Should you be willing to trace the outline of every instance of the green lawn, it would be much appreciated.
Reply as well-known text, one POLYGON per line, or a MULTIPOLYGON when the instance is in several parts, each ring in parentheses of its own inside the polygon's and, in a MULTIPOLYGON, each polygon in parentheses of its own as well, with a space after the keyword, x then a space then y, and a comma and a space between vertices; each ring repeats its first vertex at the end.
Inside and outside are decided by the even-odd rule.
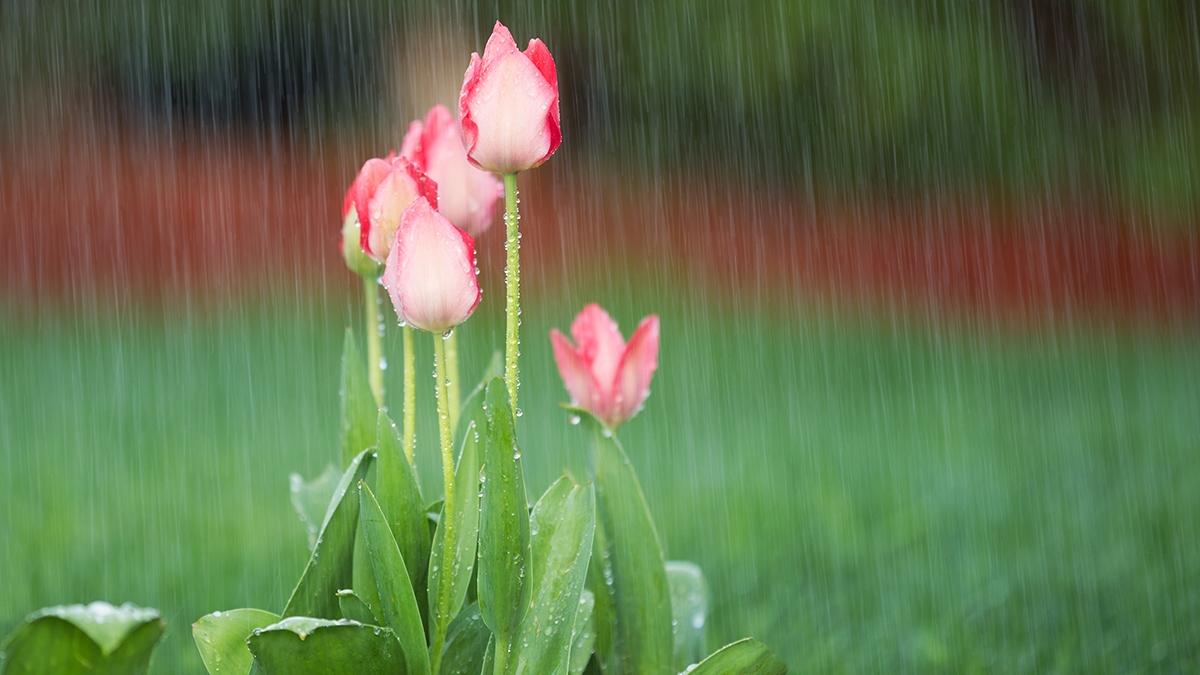
MULTIPOLYGON (((603 291, 626 330, 653 308, 663 316, 662 365, 646 410, 620 433, 641 477, 671 558, 692 559, 705 568, 715 595, 711 643, 754 633, 769 643, 799 672, 1185 672, 1200 669, 1200 336, 1117 335, 1102 326, 1038 334, 927 326, 821 310, 813 303, 768 309, 761 303, 709 299, 659 283, 637 292, 625 287, 603 291)), ((24 315, 0 314, 0 630, 37 606, 102 598, 159 606, 170 622, 156 662, 157 673, 201 672, 190 638, 190 621, 211 610, 250 606, 280 609, 306 558, 305 535, 287 500, 288 472, 314 474, 336 456, 337 366, 342 327, 353 315, 331 296, 285 296, 217 310, 24 315)), ((549 483, 578 434, 555 404, 564 398, 544 334, 594 296, 576 287, 557 298, 532 299, 525 312, 522 439, 532 497, 549 483)), ((460 334, 468 373, 481 369, 502 324, 488 303, 460 334)), ((431 402, 421 398, 420 453, 425 484, 436 485, 431 402)), ((422 340, 420 386, 426 395, 429 346, 422 340)), ((398 393, 400 372, 387 371, 392 394, 398 393)), ((387 340, 394 365, 399 356, 394 334, 387 340)))

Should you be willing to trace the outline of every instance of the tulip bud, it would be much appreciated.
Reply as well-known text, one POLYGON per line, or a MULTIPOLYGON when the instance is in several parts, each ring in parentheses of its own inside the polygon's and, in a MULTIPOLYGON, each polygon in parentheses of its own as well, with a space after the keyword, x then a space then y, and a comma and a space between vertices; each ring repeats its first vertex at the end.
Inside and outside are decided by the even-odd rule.
POLYGON ((458 228, 436 211, 424 197, 419 197, 402 215, 382 278, 400 320, 415 327, 435 333, 443 333, 465 321, 473 312, 482 297, 476 273, 474 240, 466 232, 458 228))
POLYGON ((365 278, 375 279, 379 274, 380 265, 363 251, 360 242, 360 229, 356 211, 352 208, 344 211, 344 223, 342 231, 342 255, 348 268, 355 273, 365 278))
POLYGON ((602 308, 590 303, 578 315, 571 328, 575 346, 559 330, 552 330, 550 336, 558 369, 574 405, 584 408, 613 429, 630 418, 641 408, 649 394, 649 386, 657 366, 659 343, 659 318, 654 315, 644 318, 626 344, 616 324, 602 308))
POLYGON ((363 166, 350 189, 353 194, 352 199, 360 227, 360 245, 365 252, 377 261, 382 262, 387 259, 402 213, 417 197, 424 197, 436 207, 437 201, 436 183, 431 180, 416 166, 407 160, 393 154, 384 159, 371 158, 363 166))
POLYGON ((459 113, 468 158, 476 167, 501 174, 514 173, 539 166, 553 154, 561 142, 558 82, 553 57, 541 39, 532 39, 524 52, 519 51, 508 29, 497 20, 482 57, 474 52, 465 74, 459 101, 459 113))
POLYGON ((424 120, 417 120, 412 123, 402 145, 401 156, 415 164, 438 185, 438 211, 453 223, 475 237, 480 236, 494 221, 496 205, 503 193, 503 183, 492 174, 475 167, 468 160, 458 125, 445 106, 437 105, 430 110, 424 120))

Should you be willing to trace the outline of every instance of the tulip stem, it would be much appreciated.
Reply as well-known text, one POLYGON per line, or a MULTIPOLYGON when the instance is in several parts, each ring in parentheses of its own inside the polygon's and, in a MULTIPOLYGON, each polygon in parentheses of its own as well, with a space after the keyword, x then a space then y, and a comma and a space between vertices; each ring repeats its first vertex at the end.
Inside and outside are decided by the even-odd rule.
POLYGON ((380 320, 378 283, 377 279, 370 275, 363 277, 364 302, 368 359, 368 378, 369 386, 377 407, 382 407, 384 393, 381 339, 384 327, 380 320))
POLYGON ((433 332, 435 367, 434 374, 440 438, 444 487, 443 514, 439 526, 444 529, 442 562, 444 566, 437 591, 436 607, 430 607, 431 617, 440 617, 433 621, 433 632, 431 644, 432 674, 437 675, 440 670, 442 652, 449 620, 448 612, 452 574, 456 559, 457 541, 457 531, 454 518, 449 515, 454 503, 454 471, 452 445, 453 440, 449 417, 449 406, 445 376, 446 360, 446 338, 433 332))
POLYGON ((459 361, 458 357, 457 336, 461 326, 453 330, 445 340, 446 356, 446 368, 447 380, 446 384, 449 403, 449 423, 452 430, 456 429, 459 417, 460 405, 459 361))
POLYGON ((444 503, 449 507, 453 502, 454 478, 453 451, 453 439, 449 416, 449 407, 446 380, 446 352, 445 339, 442 335, 433 333, 434 345, 435 367, 434 373, 442 460, 442 466, 444 486, 444 503))
POLYGON ((506 289, 506 339, 505 378, 511 405, 514 411, 519 410, 517 397, 519 378, 518 369, 519 353, 520 295, 519 248, 520 242, 517 174, 511 173, 502 175, 505 195, 505 214, 504 218, 507 236, 505 245, 507 260, 505 273, 506 289))
POLYGON ((403 449, 410 464, 415 468, 416 396, 415 350, 413 334, 415 330, 411 327, 406 325, 402 329, 403 347, 403 449))

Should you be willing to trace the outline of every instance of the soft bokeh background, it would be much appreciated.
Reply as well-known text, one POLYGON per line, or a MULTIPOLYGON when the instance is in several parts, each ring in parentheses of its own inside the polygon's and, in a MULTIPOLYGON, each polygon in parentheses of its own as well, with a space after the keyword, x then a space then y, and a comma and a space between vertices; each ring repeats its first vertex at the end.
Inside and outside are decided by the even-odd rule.
MULTIPOLYGON (((1189 672, 1200 668, 1200 9, 1189 0, 644 2, 109 1, 0 3, 0 553, 0 634, 40 605, 103 599, 158 606, 171 622, 154 671, 199 673, 189 622, 215 608, 281 607, 306 558, 305 535, 287 500, 287 474, 314 475, 336 458, 337 366, 342 329, 361 322, 358 293, 337 252, 341 193, 363 160, 396 146, 408 121, 438 101, 453 105, 466 61, 501 17, 521 41, 540 35, 559 61, 565 143, 549 164, 522 178, 525 238, 524 455, 534 495, 550 483, 577 434, 556 405, 564 398, 544 336, 592 299, 605 304, 627 330, 650 311, 663 317, 662 364, 645 412, 621 430, 671 557, 699 562, 713 587, 712 647, 749 633, 768 641, 798 672, 1189 672)), ((481 238, 485 304, 461 333, 465 374, 481 371, 502 331, 500 234, 481 238)), ((437 484, 431 397, 420 392, 420 464, 431 490, 437 484)), ((387 370, 389 391, 399 391, 400 372, 387 370)), ((398 364, 396 333, 385 344, 398 364)))

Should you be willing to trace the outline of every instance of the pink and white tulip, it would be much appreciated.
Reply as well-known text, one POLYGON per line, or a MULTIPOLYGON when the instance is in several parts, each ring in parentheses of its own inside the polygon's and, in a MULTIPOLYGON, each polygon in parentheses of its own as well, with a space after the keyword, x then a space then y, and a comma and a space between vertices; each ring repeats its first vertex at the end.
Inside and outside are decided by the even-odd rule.
POLYGON ((659 318, 654 315, 644 318, 626 344, 617 325, 602 308, 595 304, 589 304, 579 313, 571 327, 574 345, 558 330, 552 330, 550 336, 558 369, 574 405, 587 410, 613 429, 633 416, 641 408, 649 394, 649 386, 657 366, 659 343, 659 318))
POLYGON ((359 220, 361 245, 363 250, 374 259, 381 262, 387 260, 402 214, 419 197, 426 198, 436 209, 437 201, 437 185, 409 160, 391 155, 384 159, 376 158, 369 159, 363 166, 351 187, 347 199, 352 201, 359 220))
POLYGON ((401 320, 412 326, 435 333, 442 333, 464 322, 473 312, 481 299, 481 290, 477 280, 474 242, 470 235, 457 227, 443 216, 422 196, 403 212, 381 281, 390 295, 394 309, 401 320))
POLYGON ((561 142, 558 81, 554 59, 541 39, 532 39, 524 52, 519 50, 509 30, 497 20, 482 57, 474 52, 465 74, 459 101, 459 112, 468 159, 477 167, 500 174, 514 173, 539 166, 553 154, 561 142))
POLYGON ((430 178, 436 182, 438 189, 438 210, 452 222, 476 238, 489 228, 495 217, 497 203, 503 192, 502 182, 494 175, 475 167, 469 162, 458 125, 445 106, 435 105, 422 120, 412 122, 403 142, 401 155, 417 166, 430 178))

